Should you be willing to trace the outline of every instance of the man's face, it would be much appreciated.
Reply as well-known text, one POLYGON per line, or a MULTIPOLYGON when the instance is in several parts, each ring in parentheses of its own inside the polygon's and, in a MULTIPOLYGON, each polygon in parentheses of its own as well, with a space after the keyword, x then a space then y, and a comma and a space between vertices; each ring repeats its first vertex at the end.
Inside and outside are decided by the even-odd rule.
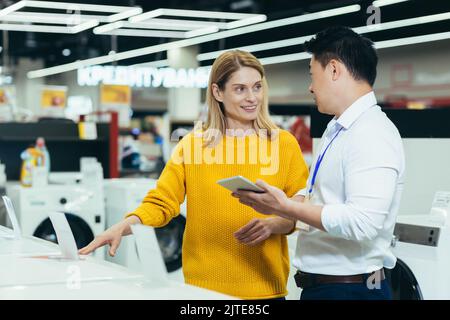
POLYGON ((325 111, 331 107, 330 103, 330 99, 332 95, 331 87, 331 78, 330 80, 327 70, 327 65, 324 69, 319 61, 315 60, 314 55, 310 62, 310 68, 311 84, 309 90, 314 96, 314 100, 318 108, 321 113, 328 113, 325 111))

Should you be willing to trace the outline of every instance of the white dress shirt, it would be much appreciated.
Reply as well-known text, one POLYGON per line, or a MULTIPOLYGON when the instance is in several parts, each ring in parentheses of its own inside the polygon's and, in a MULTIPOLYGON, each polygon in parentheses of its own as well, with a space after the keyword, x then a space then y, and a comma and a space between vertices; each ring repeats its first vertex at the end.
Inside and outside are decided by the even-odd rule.
MULTIPOLYGON (((332 275, 351 275, 371 272, 384 267, 391 268, 395 267, 396 259, 390 249, 390 245, 403 187, 405 164, 403 146, 398 130, 377 104, 374 93, 370 92, 357 100, 337 119, 331 119, 322 137, 321 154, 340 128, 342 129, 329 147, 318 170, 310 201, 314 204, 323 206, 321 221, 326 232, 312 227, 307 231, 301 231, 298 237, 296 253, 293 263, 296 268, 304 272, 332 275)), ((317 159, 317 154, 312 165, 307 187, 298 193, 304 195, 310 188, 312 175, 317 159)))

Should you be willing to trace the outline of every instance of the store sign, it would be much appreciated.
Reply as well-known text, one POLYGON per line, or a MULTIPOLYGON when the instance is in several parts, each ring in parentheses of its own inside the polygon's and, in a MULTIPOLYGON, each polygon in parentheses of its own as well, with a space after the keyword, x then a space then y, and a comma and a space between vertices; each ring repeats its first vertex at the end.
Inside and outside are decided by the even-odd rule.
POLYGON ((66 86, 45 86, 41 88, 41 108, 65 108, 66 104, 67 88, 66 86))
POLYGON ((206 88, 208 83, 210 67, 203 67, 187 69, 160 68, 144 67, 139 68, 123 66, 92 66, 78 69, 78 84, 81 86, 96 86, 100 84, 119 85, 127 85, 131 87, 152 87, 156 88, 160 87, 171 88, 206 88))
POLYGON ((131 106, 131 91, 130 86, 124 85, 108 85, 102 84, 100 87, 100 101, 102 106, 109 105, 114 105, 131 106))

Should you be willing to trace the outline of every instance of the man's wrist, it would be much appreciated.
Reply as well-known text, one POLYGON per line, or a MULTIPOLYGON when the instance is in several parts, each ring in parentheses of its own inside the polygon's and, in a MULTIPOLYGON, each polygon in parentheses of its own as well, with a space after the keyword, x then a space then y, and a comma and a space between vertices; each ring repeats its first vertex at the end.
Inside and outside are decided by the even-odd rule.
POLYGON ((294 216, 296 202, 294 200, 288 199, 284 202, 284 203, 281 208, 281 212, 279 213, 283 214, 280 216, 290 219, 296 218, 294 216))

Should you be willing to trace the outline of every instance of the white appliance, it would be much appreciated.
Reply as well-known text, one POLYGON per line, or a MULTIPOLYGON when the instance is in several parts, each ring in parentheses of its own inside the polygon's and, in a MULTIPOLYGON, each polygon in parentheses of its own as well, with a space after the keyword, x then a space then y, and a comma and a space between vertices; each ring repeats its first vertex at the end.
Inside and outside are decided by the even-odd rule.
MULTIPOLYGON (((146 195, 148 191, 155 188, 157 180, 153 179, 137 178, 127 178, 125 179, 112 179, 104 181, 104 188, 106 200, 106 223, 108 228, 122 220, 127 213, 131 212, 139 206, 146 195)), ((186 207, 184 202, 180 208, 180 215, 175 218, 166 226, 155 230, 160 248, 171 280, 184 282, 181 257, 183 236, 186 219, 186 207)), ((115 256, 111 257, 106 253, 106 259, 137 271, 142 271, 135 245, 133 234, 123 238, 115 256)))
MULTIPOLYGON (((52 255, 60 250, 55 244, 30 236, 25 236, 19 239, 6 239, 0 238, 0 264, 2 268, 0 275, 0 300, 11 299, 46 299, 50 300, 75 299, 148 299, 180 299, 187 300, 196 299, 203 300, 232 299, 234 298, 219 293, 171 281, 163 286, 155 286, 141 275, 121 266, 87 256, 77 260, 53 259, 45 258, 48 254, 52 255)), ((0 229, 7 229, 1 225, 0 229)))
MULTIPOLYGON (((37 237, 51 241, 56 242, 56 235, 47 214, 52 211, 59 211, 65 213, 74 236, 78 248, 82 248, 93 240, 95 235, 99 234, 105 230, 105 209, 103 191, 102 186, 89 186, 81 184, 50 185, 38 187, 32 187, 28 188, 15 184, 11 184, 7 186, 7 194, 11 199, 15 207, 20 226, 24 235, 33 235, 37 237)), ((102 248, 95 252, 95 257, 103 259, 105 250, 102 248)))
POLYGON ((7 300, 92 300, 186 300, 235 300, 236 298, 213 291, 174 281, 171 281, 169 285, 162 287, 155 287, 145 281, 136 279, 128 279, 126 280, 117 280, 87 281, 75 289, 68 286, 64 283, 46 284, 40 284, 0 287, 0 300, 7 300))
POLYGON ((438 215, 429 214, 425 215, 399 215, 397 221, 396 228, 394 233, 398 239, 393 244, 393 251, 399 260, 396 267, 391 272, 391 285, 394 294, 394 298, 403 299, 423 299, 428 300, 433 299, 450 299, 450 274, 448 271, 450 268, 450 219, 438 215))

